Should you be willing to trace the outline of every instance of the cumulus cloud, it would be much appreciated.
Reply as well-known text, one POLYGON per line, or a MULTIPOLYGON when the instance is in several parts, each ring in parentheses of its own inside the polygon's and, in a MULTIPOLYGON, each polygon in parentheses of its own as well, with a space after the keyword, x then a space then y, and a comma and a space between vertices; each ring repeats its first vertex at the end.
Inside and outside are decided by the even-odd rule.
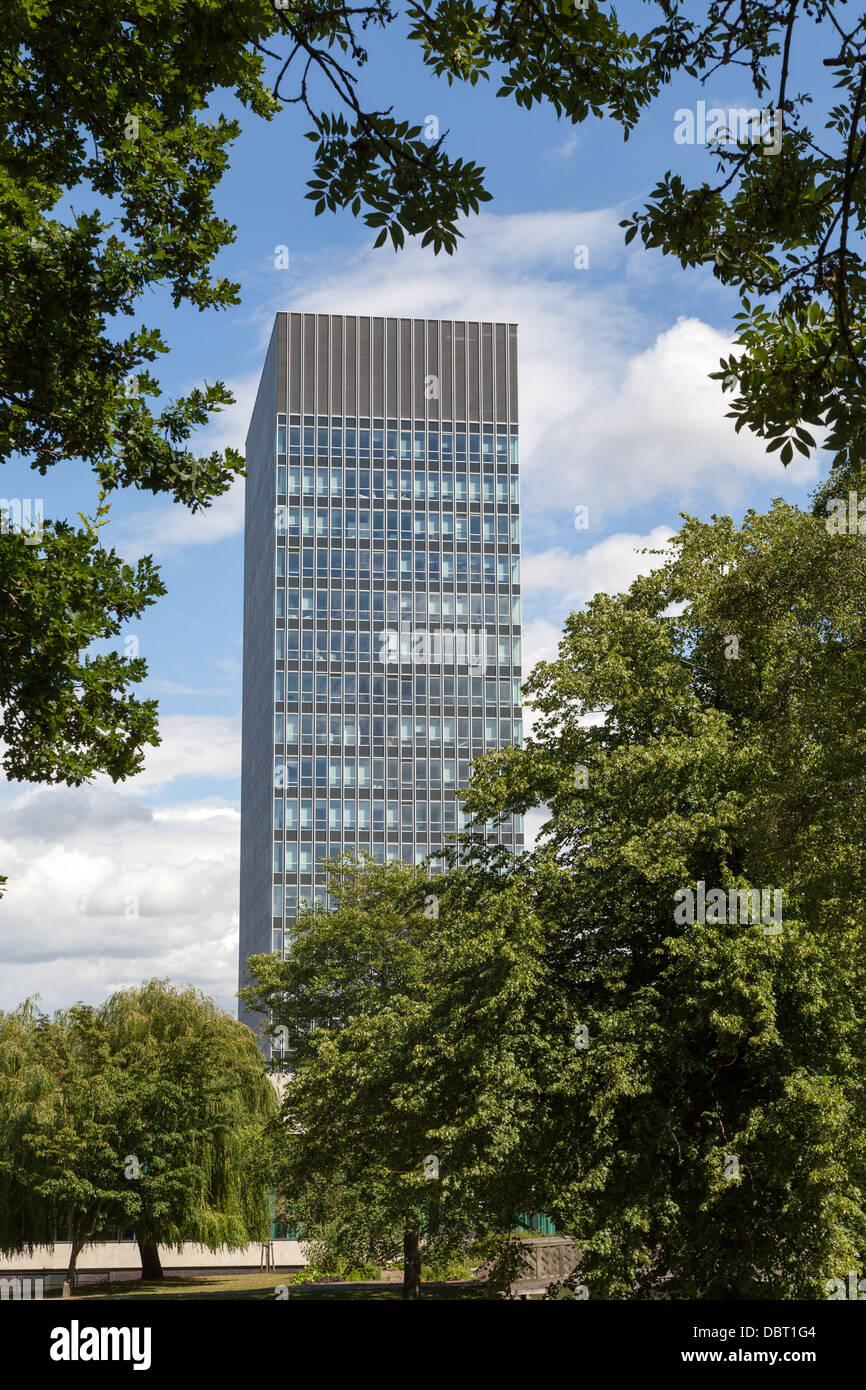
POLYGON ((144 769, 125 784, 136 794, 157 792, 178 778, 230 780, 240 775, 240 735, 241 721, 239 713, 233 716, 170 715, 160 716, 159 729, 162 740, 161 744, 146 751, 144 769))
POLYGON ((616 532, 581 553, 572 553, 558 546, 522 558, 522 577, 525 589, 535 603, 543 603, 546 609, 571 610, 584 604, 597 592, 614 593, 625 592, 639 575, 646 574, 664 562, 668 542, 674 533, 670 527, 661 524, 646 535, 616 532))
POLYGON ((101 787, 27 789, 6 799, 0 843, 0 863, 9 880, 0 907, 0 1008, 10 1009, 38 987, 45 1008, 56 1008, 77 999, 96 1003, 113 991, 154 976, 192 982, 232 1010, 237 970, 237 910, 240 818, 238 808, 219 798, 163 807, 143 806, 132 797, 101 787))

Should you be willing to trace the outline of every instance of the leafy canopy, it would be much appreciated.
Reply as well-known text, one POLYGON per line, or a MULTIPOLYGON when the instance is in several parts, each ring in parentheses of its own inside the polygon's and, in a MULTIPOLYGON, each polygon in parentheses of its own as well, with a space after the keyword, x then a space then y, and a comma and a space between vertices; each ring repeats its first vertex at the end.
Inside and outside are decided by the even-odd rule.
POLYGON ((277 1103, 251 1032, 196 991, 153 981, 114 995, 98 1009, 78 1004, 49 1018, 30 1003, 0 1018, 0 1249, 8 1252, 71 1237, 74 1252, 112 1228, 132 1226, 139 1241, 175 1245, 192 1240, 214 1250, 225 1244, 235 1248, 265 1237, 268 1229, 268 1157, 263 1128, 277 1103))
POLYGON ((860 536, 836 534, 820 519, 778 502, 767 516, 749 513, 739 529, 729 518, 686 519, 666 563, 618 597, 599 595, 568 621, 557 659, 537 666, 526 687, 539 718, 525 747, 488 755, 477 765, 467 805, 477 816, 549 807, 543 839, 523 870, 545 936, 544 1034, 560 1060, 540 1086, 535 1115, 539 1145, 534 1175, 539 1201, 588 1251, 580 1275, 599 1297, 816 1298, 863 1253, 866 1231, 862 1003, 864 988, 864 727, 863 648, 866 641, 866 561, 860 536), (781 920, 729 907, 732 890, 781 892, 781 920), (724 890, 725 912, 675 916, 679 893, 724 890))

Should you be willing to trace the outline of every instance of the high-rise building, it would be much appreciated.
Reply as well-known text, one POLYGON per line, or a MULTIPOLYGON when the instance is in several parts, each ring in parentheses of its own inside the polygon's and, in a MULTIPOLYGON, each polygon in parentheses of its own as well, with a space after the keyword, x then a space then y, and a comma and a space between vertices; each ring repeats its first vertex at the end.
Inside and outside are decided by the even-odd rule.
MULTIPOLYGON (((454 791, 467 785, 473 758, 522 739, 516 325, 280 312, 275 322, 247 440, 244 609, 240 922, 240 980, 249 955, 283 950, 284 929, 302 902, 327 901, 323 859, 353 848, 386 860, 420 861, 466 824, 454 791)), ((484 828, 487 839, 518 849, 523 843, 518 817, 484 828)))

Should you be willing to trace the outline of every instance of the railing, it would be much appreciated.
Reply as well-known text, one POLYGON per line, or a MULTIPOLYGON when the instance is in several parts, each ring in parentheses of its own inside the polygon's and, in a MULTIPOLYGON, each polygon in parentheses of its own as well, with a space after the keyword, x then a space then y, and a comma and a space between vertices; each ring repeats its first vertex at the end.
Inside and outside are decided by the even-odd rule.
POLYGON ((517 1243, 523 1259, 523 1271, 511 1282, 510 1293, 512 1297, 527 1296, 534 1293, 544 1293, 550 1284, 563 1282, 577 1267, 581 1252, 573 1240, 567 1237, 546 1236, 537 1238, 520 1239, 517 1243))

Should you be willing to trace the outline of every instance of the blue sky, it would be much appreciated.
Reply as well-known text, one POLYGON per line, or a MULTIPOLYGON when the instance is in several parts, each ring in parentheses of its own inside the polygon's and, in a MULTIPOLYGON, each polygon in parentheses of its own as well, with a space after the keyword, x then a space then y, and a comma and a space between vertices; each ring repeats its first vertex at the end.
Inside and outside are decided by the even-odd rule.
MULTIPOLYGON (((172 350, 154 369, 168 396, 217 377, 232 386, 238 403, 200 436, 200 449, 242 444, 274 314, 280 309, 505 320, 519 323, 525 658, 552 656, 563 619, 597 590, 618 591, 651 561, 635 552, 666 540, 683 510, 703 515, 766 508, 774 497, 804 504, 821 465, 798 460, 787 471, 754 440, 735 435, 718 384, 706 379, 730 344, 735 298, 704 271, 688 271, 635 243, 625 249, 618 221, 639 207, 661 174, 674 167, 695 181, 713 174, 708 149, 675 144, 675 111, 699 100, 723 109, 755 105, 744 76, 715 80, 706 91, 684 82, 667 91, 626 145, 615 126, 595 121, 575 130, 541 108, 530 113, 495 99, 493 83, 463 90, 435 80, 398 32, 369 42, 372 58, 361 92, 370 106, 388 106, 419 125, 435 114, 450 152, 484 164, 494 201, 462 227, 466 235, 453 259, 410 244, 402 253, 371 249, 372 235, 349 215, 315 217, 304 195, 313 145, 302 138, 310 120, 293 107, 268 125, 247 116, 216 206, 237 228, 237 242, 221 254, 216 269, 242 283, 243 304, 224 313, 173 311, 166 294, 150 294, 141 305, 140 322, 160 327, 172 350), (589 529, 574 529, 577 506, 589 507, 589 529), (290 269, 274 267, 280 246, 289 247, 290 269), (589 265, 575 267, 576 247, 586 247, 589 265)), ((237 962, 243 490, 241 482, 207 512, 194 516, 164 501, 130 493, 115 500, 104 540, 129 558, 151 552, 160 565, 169 595, 130 631, 150 669, 144 692, 160 699, 162 739, 140 776, 116 787, 101 777, 83 789, 1 786, 0 867, 10 878, 0 909, 0 1009, 38 992, 47 1008, 100 999, 113 989, 156 975, 191 981, 233 1009, 237 962)), ((72 466, 43 478, 10 464, 2 481, 4 495, 43 498, 46 517, 70 516, 94 506, 95 486, 84 470, 72 466)), ((92 206, 84 192, 72 200, 77 209, 92 206)))

